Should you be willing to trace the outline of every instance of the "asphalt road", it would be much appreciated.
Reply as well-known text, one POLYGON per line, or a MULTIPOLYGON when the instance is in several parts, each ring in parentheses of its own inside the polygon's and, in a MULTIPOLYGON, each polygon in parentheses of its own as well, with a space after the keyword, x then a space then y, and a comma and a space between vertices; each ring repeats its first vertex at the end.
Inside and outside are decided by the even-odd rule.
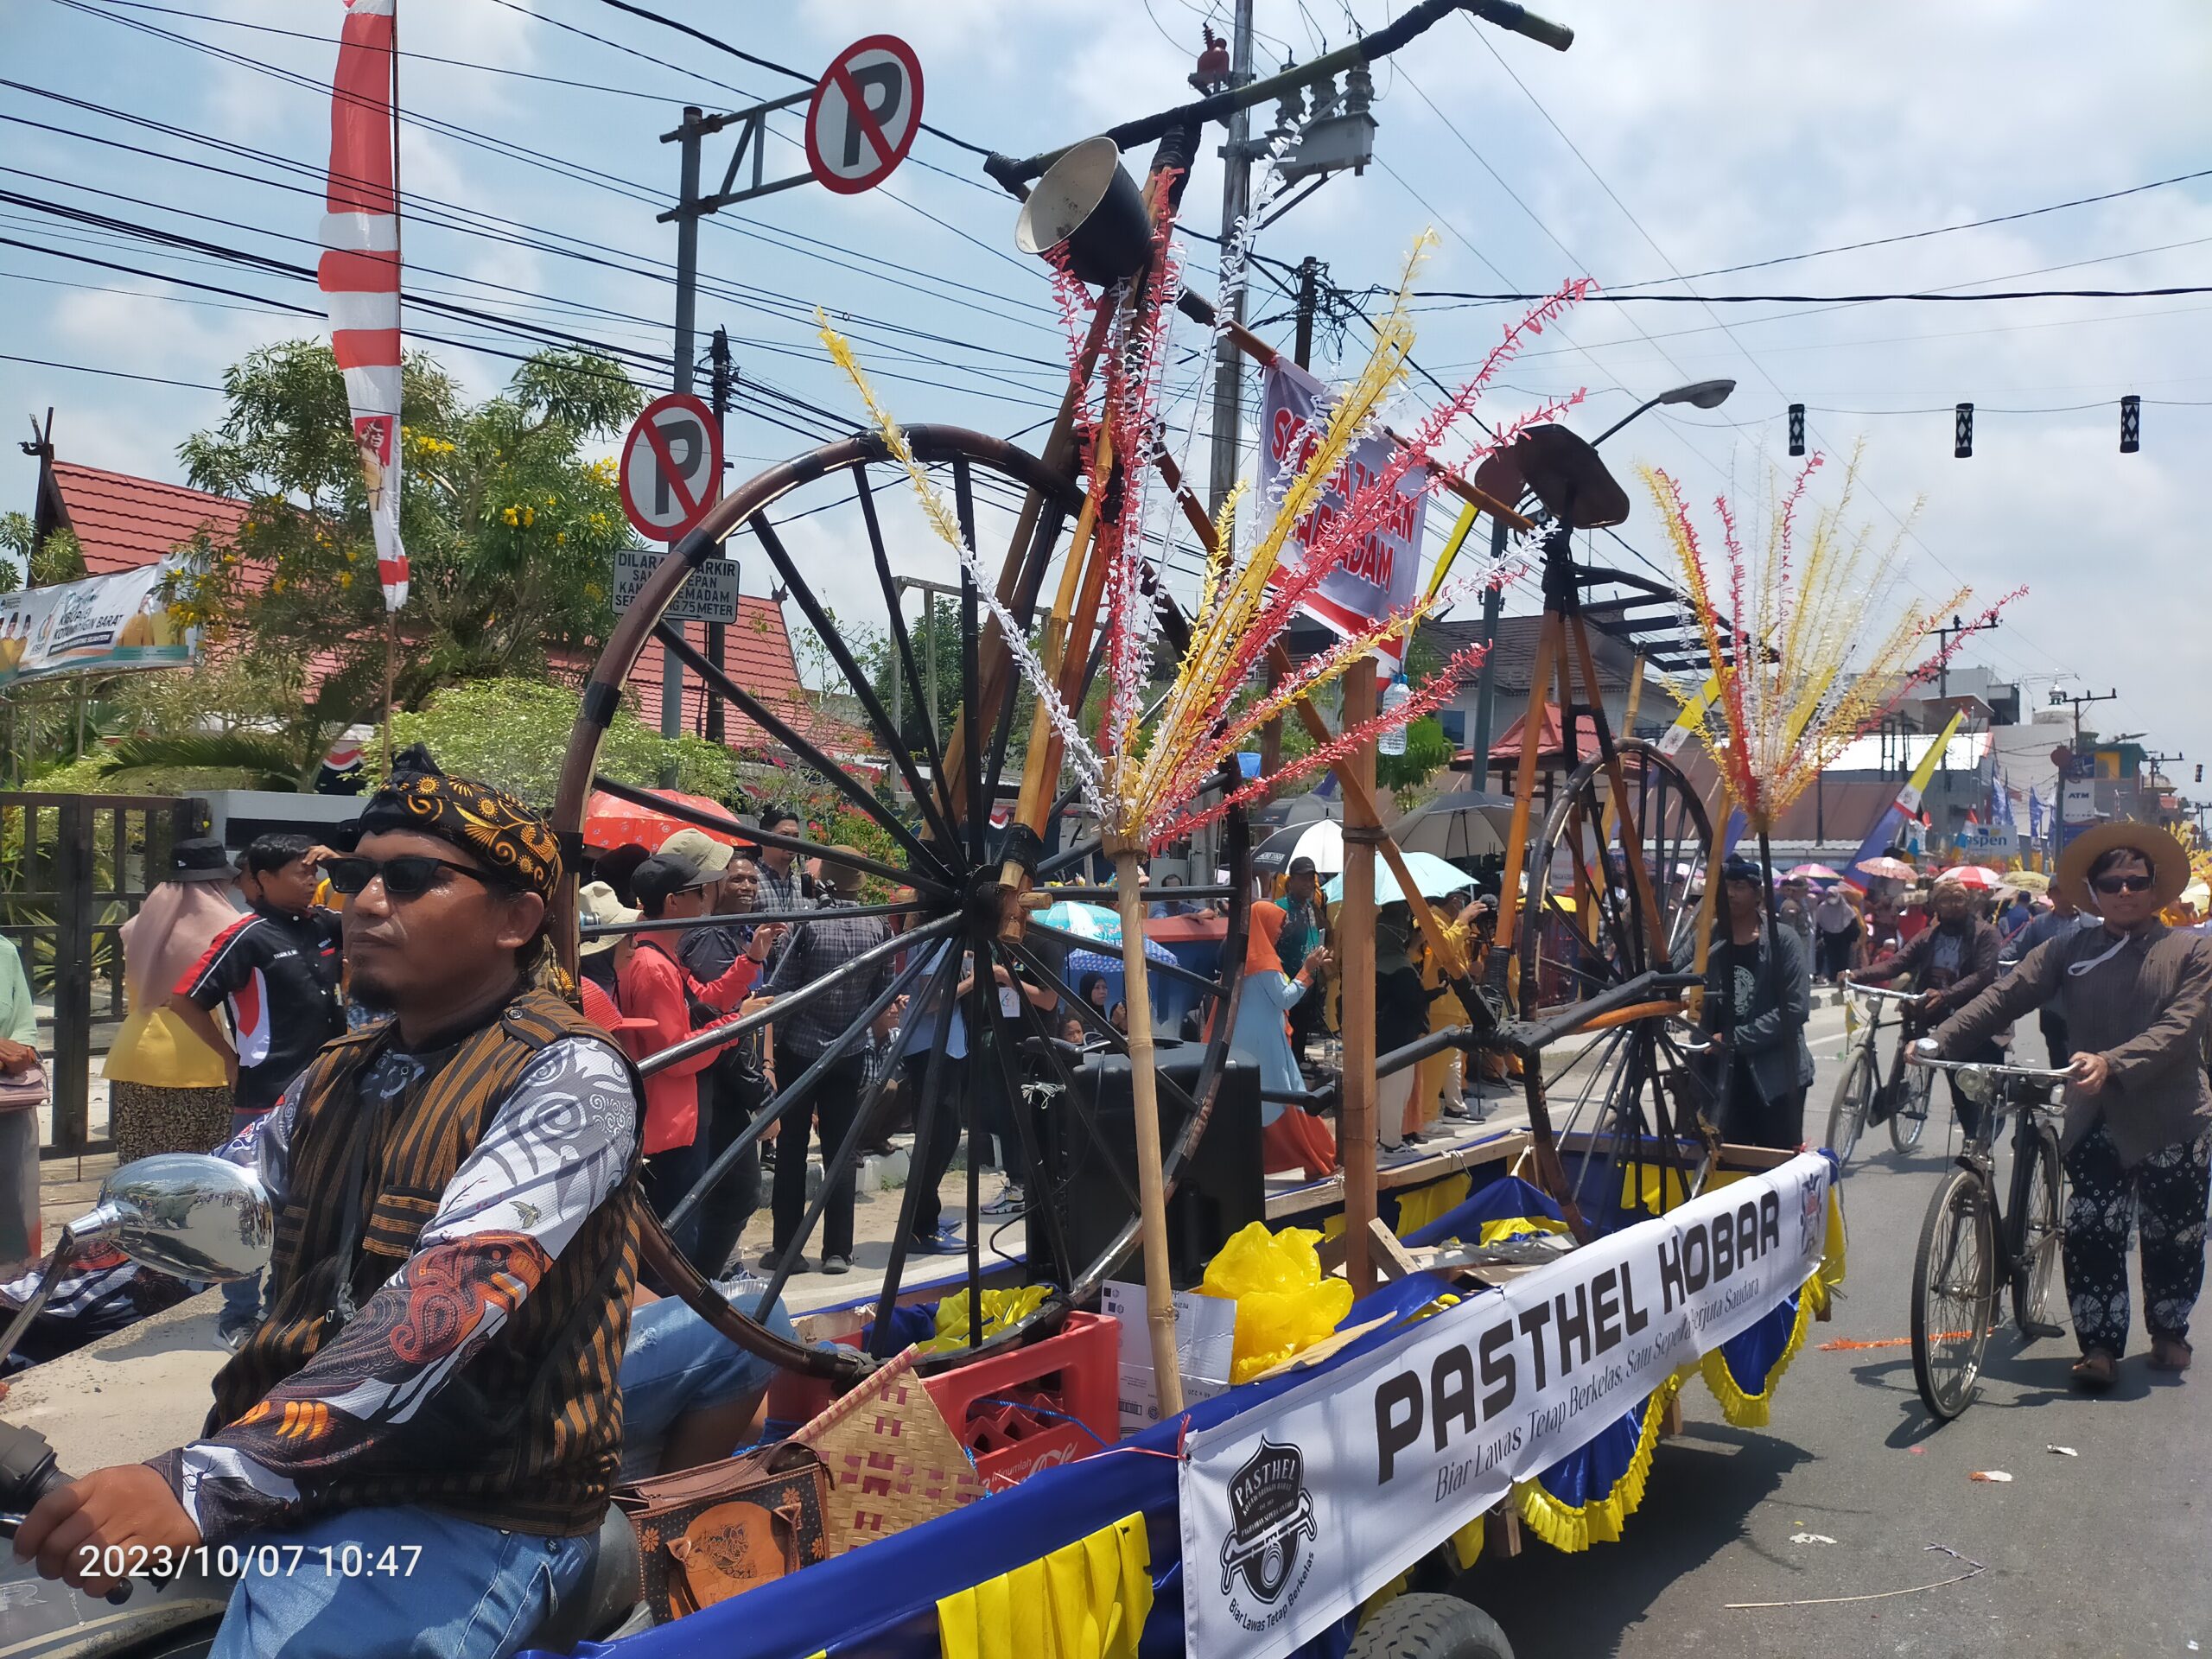
MULTIPOLYGON (((2183 1382, 2147 1372, 2139 1306, 2119 1389, 2098 1400, 2070 1392, 2071 1334, 2025 1345, 2009 1325, 1991 1339, 1980 1397, 1960 1420, 1938 1427, 1915 1391, 1909 1346, 1821 1351, 1821 1343, 1907 1338, 1910 1274, 1922 1215, 1948 1156, 1948 1110, 1938 1110, 1916 1154, 1900 1158, 1880 1130, 1864 1141, 1844 1188, 1849 1244, 1847 1282, 1832 1322, 1817 1325, 1780 1383, 1769 1427, 1732 1428, 1700 1380, 1685 1388, 1686 1433, 1659 1446, 1644 1503, 1619 1542, 1565 1556, 1527 1535, 1519 1558, 1479 1561, 1461 1590, 1502 1623, 1520 1659, 1902 1655, 2138 1656, 2212 1651, 2212 1370, 2183 1382), (1740 1611, 1727 1604, 1876 1596, 1882 1599, 1740 1611), (2010 1472, 2010 1484, 1974 1482, 1975 1471, 2010 1472), (1915 1592, 1980 1567, 1966 1581, 1915 1592)), ((1808 1109, 1808 1134, 1821 1132, 1841 1043, 1840 1012, 1820 1010, 1809 1033, 1821 1071, 1808 1109)))

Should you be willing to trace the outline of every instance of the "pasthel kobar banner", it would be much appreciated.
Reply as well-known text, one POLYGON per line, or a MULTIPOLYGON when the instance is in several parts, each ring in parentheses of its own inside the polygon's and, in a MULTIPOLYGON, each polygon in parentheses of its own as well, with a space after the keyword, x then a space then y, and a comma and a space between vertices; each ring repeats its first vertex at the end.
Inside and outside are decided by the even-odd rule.
POLYGON ((163 581, 184 566, 181 558, 74 582, 39 587, 0 596, 0 687, 69 674, 184 666, 194 661, 194 640, 190 632, 178 627, 164 602, 163 581))
POLYGON ((1318 1370, 1313 1382, 1191 1439, 1179 1480, 1187 1649, 1209 1659, 1273 1659, 1318 1634, 1526 1479, 1589 1442, 1677 1370, 1756 1322, 1803 1285, 1822 1262, 1832 1166, 1809 1153, 1586 1246, 1496 1292, 1478 1295, 1411 1328, 1407 1337, 1346 1364, 1318 1370))
MULTIPOLYGON (((1392 507, 1338 568, 1323 579, 1301 609, 1342 636, 1354 635, 1415 600, 1425 518, 1425 469, 1415 466, 1400 480, 1392 507)), ((1275 501, 1296 478, 1325 433, 1329 413, 1324 384, 1286 358, 1277 358, 1263 372, 1258 483, 1262 500, 1275 501)), ((1344 511, 1353 493, 1382 473, 1392 456, 1392 440, 1376 434, 1353 445, 1316 506, 1294 528, 1279 561, 1286 569, 1296 569, 1316 533, 1344 511)), ((1389 669, 1402 665, 1402 642, 1379 648, 1376 658, 1389 669)))

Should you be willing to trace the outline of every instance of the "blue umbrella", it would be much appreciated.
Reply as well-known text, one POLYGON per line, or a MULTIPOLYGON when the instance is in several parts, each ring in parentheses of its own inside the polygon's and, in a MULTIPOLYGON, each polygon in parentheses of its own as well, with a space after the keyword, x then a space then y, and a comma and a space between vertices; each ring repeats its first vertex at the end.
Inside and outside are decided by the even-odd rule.
POLYGON ((1103 945, 1119 947, 1123 938, 1120 914, 1109 907, 1069 900, 1059 900, 1038 912, 1033 918, 1040 925, 1095 941, 1103 945))

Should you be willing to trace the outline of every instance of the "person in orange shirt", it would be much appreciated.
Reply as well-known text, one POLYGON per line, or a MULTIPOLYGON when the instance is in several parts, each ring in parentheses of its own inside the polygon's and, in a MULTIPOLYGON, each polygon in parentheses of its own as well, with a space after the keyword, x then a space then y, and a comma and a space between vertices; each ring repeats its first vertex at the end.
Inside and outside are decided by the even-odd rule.
MULTIPOLYGON (((618 977, 618 1001, 623 1015, 652 1023, 632 1035, 639 1060, 685 1040, 715 1013, 734 1010, 758 981, 773 941, 769 929, 761 928, 723 976, 708 984, 693 980, 676 955, 677 931, 642 932, 618 977)), ((657 1214, 665 1216, 692 1188, 704 1172, 705 1136, 702 1133, 697 1074, 712 1064, 718 1051, 709 1048, 676 1062, 645 1079, 644 1191, 657 1214)), ((632 888, 647 919, 687 917, 700 912, 690 895, 701 895, 715 877, 686 859, 672 856, 647 860, 632 876, 632 888)), ((678 1236, 676 1243, 690 1255, 696 1243, 678 1236)))

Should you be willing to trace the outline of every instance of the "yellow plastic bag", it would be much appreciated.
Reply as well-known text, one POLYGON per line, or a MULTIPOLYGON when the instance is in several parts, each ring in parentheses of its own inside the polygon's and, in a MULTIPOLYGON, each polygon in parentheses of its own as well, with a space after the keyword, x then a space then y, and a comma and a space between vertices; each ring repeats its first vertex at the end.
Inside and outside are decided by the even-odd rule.
MULTIPOLYGON (((984 1290, 980 1297, 984 1323, 983 1337, 988 1338, 1027 1317, 1042 1305, 1052 1287, 1042 1284, 1007 1289, 984 1290)), ((938 1305, 935 1337, 916 1345, 923 1352, 947 1351, 969 1345, 969 1298, 965 1292, 948 1295, 938 1305)))
POLYGON ((1255 1221, 1230 1238, 1206 1268, 1201 1293, 1233 1300, 1238 1306, 1230 1382, 1246 1382, 1332 1335, 1351 1308, 1354 1294, 1345 1280, 1323 1279, 1315 1247, 1322 1235, 1312 1230, 1288 1228, 1273 1234, 1255 1221))

